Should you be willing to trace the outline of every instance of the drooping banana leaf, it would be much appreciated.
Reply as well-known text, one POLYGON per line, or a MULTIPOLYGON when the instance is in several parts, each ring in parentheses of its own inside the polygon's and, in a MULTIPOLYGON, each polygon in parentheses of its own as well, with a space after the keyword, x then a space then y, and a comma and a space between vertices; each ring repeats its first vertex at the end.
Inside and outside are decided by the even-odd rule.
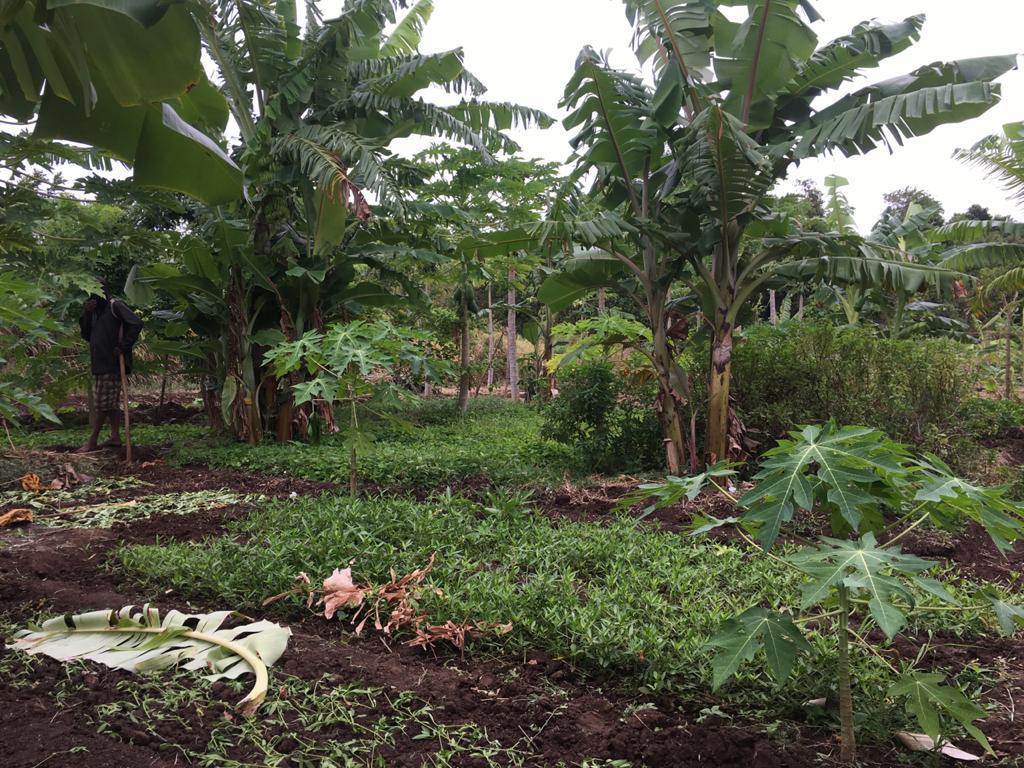
POLYGON ((35 627, 16 633, 14 642, 6 647, 36 655, 41 653, 60 661, 84 659, 132 672, 148 672, 179 665, 190 671, 207 670, 207 680, 235 679, 249 672, 255 675, 255 684, 246 697, 236 705, 239 712, 250 717, 264 700, 268 689, 268 666, 277 661, 283 653, 291 633, 289 629, 265 620, 225 629, 221 628, 226 619, 237 614, 231 611, 219 611, 206 614, 191 615, 172 610, 161 620, 159 610, 147 604, 140 609, 130 606, 115 610, 101 610, 52 618, 35 627))

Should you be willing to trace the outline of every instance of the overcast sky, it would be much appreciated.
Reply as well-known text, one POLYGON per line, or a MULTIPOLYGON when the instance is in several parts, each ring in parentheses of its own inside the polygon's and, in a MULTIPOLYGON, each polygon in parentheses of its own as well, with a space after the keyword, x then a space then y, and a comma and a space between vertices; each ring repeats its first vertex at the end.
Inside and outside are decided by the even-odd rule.
MULTIPOLYGON (((614 66, 636 69, 636 61, 629 46, 630 32, 621 0, 517 0, 513 3, 496 0, 435 0, 435 12, 425 34, 422 50, 428 52, 463 46, 467 65, 489 88, 487 99, 522 103, 561 117, 557 105, 580 48, 586 44, 611 51, 614 66)), ((847 192, 860 227, 869 230, 883 207, 882 194, 910 184, 928 190, 943 203, 947 215, 964 210, 975 201, 990 208, 993 214, 1024 216, 1024 210, 1015 210, 997 185, 985 179, 981 172, 950 159, 953 148, 969 146, 982 137, 999 131, 1001 124, 1024 119, 1024 72, 1012 72, 1002 78, 1003 102, 982 117, 965 123, 941 127, 927 136, 914 139, 891 155, 883 148, 857 158, 833 157, 806 162, 791 173, 791 178, 808 178, 820 183, 826 175, 837 173, 851 180, 847 192)), ((892 77, 933 61, 1019 52, 1024 48, 1024 2, 1020 0, 971 0, 970 4, 943 0, 817 0, 816 6, 826 20, 813 26, 822 42, 847 33, 856 23, 872 17, 893 21, 924 11, 928 17, 920 42, 871 72, 871 80, 892 77)), ((545 131, 535 130, 515 133, 527 156, 562 162, 570 152, 566 134, 559 125, 545 131)))

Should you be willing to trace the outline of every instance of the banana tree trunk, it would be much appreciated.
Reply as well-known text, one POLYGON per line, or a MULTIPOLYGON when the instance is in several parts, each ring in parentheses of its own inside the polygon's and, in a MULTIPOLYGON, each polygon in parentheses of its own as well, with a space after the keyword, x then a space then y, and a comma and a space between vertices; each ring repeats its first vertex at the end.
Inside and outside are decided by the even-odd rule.
POLYGON ((545 309, 545 320, 542 332, 544 346, 541 361, 541 368, 540 375, 545 384, 546 391, 544 396, 548 399, 551 399, 555 383, 555 377, 551 370, 550 364, 553 357, 553 338, 552 334, 553 322, 552 313, 550 309, 545 309))
POLYGON ((227 376, 235 380, 235 393, 231 406, 231 427, 237 439, 254 445, 260 441, 260 420, 255 387, 255 376, 252 363, 251 346, 249 334, 248 294, 243 276, 238 266, 233 266, 230 272, 226 300, 229 316, 225 357, 227 376))
POLYGON ((507 315, 507 373, 510 399, 514 402, 519 402, 519 381, 516 312, 514 308, 516 301, 516 289, 513 282, 516 275, 513 269, 509 274, 510 284, 507 299, 509 308, 507 315))
POLYGON ((460 308, 460 368, 459 387, 457 403, 457 411, 460 416, 464 416, 468 409, 471 380, 471 368, 469 331, 469 311, 464 290, 460 308))
POLYGON ((668 317, 664 309, 667 297, 657 296, 650 301, 653 348, 652 360, 659 384, 658 416, 666 452, 666 464, 670 473, 676 475, 685 473, 686 457, 686 430, 683 409, 673 383, 673 376, 676 365, 667 334, 668 317))
POLYGON ((597 307, 599 315, 604 315, 606 312, 606 288, 598 288, 597 293, 597 307))
POLYGON ((776 291, 773 289, 769 291, 769 310, 770 322, 772 326, 778 326, 777 300, 776 291))
POLYGON ((731 382, 731 368, 733 337, 733 328, 730 322, 726 319, 724 311, 720 311, 717 320, 712 339, 709 387, 708 422, 705 452, 710 463, 725 460, 728 456, 729 401, 731 382))

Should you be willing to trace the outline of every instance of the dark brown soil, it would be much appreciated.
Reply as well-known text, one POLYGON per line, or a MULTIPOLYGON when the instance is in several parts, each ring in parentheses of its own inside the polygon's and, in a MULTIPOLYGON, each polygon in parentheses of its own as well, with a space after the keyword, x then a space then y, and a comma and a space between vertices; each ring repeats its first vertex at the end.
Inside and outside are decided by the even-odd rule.
POLYGON ((943 532, 913 531, 908 535, 903 544, 904 550, 922 557, 955 563, 963 574, 977 580, 1007 583, 1021 583, 1021 577, 1024 572, 1024 545, 1019 544, 1007 553, 1000 552, 982 527, 975 523, 970 523, 965 529, 954 536, 943 532))
MULTIPOLYGON (((194 422, 202 423, 204 416, 201 409, 183 403, 191 403, 192 397, 189 392, 169 392, 161 405, 159 393, 139 392, 130 388, 130 402, 136 404, 131 407, 130 416, 132 423, 163 424, 180 424, 194 422)), ((66 398, 59 407, 61 421, 64 426, 83 426, 89 424, 89 415, 87 399, 84 395, 73 395, 66 398)), ((52 429, 53 425, 48 422, 23 420, 27 426, 45 430, 52 429)))
POLYGON ((1015 428, 1002 436, 982 441, 985 447, 998 451, 998 463, 1007 466, 1019 466, 1024 465, 1024 435, 1020 428, 1015 428))
MULTIPOLYGON (((527 738, 530 766, 578 765, 585 758, 621 759, 652 768, 711 766, 808 768, 828 763, 837 750, 831 737, 789 725, 786 740, 769 738, 762 726, 711 719, 701 721, 680 701, 634 697, 590 685, 563 662, 538 653, 519 659, 458 659, 451 654, 385 645, 376 639, 353 640, 335 624, 314 618, 293 625, 293 638, 273 674, 317 680, 327 673, 333 682, 411 692, 437 709, 437 719, 446 723, 473 722, 486 729, 489 738, 510 746, 527 738)), ((44 765, 74 765, 78 768, 182 765, 182 757, 165 749, 170 742, 202 748, 213 723, 222 718, 231 701, 214 701, 201 710, 180 711, 180 720, 154 724, 158 737, 136 730, 127 720, 109 722, 113 734, 100 733, 87 719, 97 706, 118 699, 123 673, 97 667, 86 671, 58 705, 52 694, 69 673, 61 664, 43 659, 29 689, 0 680, 0 728, 4 735, 2 764, 11 768, 28 768, 53 755, 44 765)), ((158 517, 109 530, 50 530, 0 538, 0 612, 19 624, 39 612, 78 611, 152 601, 160 606, 206 610, 220 606, 188 606, 171 593, 147 594, 121 581, 103 566, 108 549, 119 543, 177 539, 197 540, 223 532, 226 522, 246 513, 245 508, 230 508, 197 515, 158 517)), ((179 468, 151 462, 134 468, 139 478, 154 485, 141 491, 149 493, 221 488, 279 496, 322 493, 326 484, 195 467, 179 468)), ((1008 641, 967 647, 951 640, 946 644, 933 641, 932 654, 951 670, 980 659, 986 664, 1003 664, 1017 681, 1023 680, 1021 644, 1008 641)), ((617 490, 610 490, 604 500, 549 499, 551 512, 569 519, 597 519, 610 514, 617 490)), ((381 755, 387 766, 429 765, 431 746, 410 733, 381 755)), ((988 720, 983 726, 1003 755, 1015 755, 1021 737, 1009 714, 988 720)), ((903 751, 874 748, 862 750, 863 766, 890 766, 899 762, 903 751)), ((689 508, 657 520, 665 527, 685 527, 695 511, 689 508)), ((1009 685, 997 691, 1010 702, 1024 703, 1024 691, 1009 685)), ((232 758, 256 763, 258 755, 232 754, 232 758)), ((379 716, 390 714, 386 699, 381 700, 379 716)), ((484 765, 468 757, 458 765, 484 765)), ((329 729, 313 737, 332 738, 329 729)))
MULTIPOLYGON (((581 487, 567 483, 557 490, 547 492, 536 499, 536 507, 556 520, 603 522, 613 519, 618 513, 616 509, 622 498, 636 489, 640 481, 634 478, 624 478, 581 487)), ((635 505, 626 511, 631 515, 641 519, 644 525, 666 531, 677 532, 689 530, 696 517, 711 515, 725 517, 731 514, 729 503, 719 495, 707 494, 692 502, 687 501, 648 513, 644 503, 635 505)))
MULTIPOLYGON (((615 510, 621 498, 636 488, 639 481, 631 478, 611 481, 583 487, 567 484, 536 499, 536 508, 556 520, 606 522, 625 513, 642 520, 643 525, 670 532, 684 532, 690 530, 696 518, 710 516, 724 518, 735 514, 735 509, 718 494, 706 493, 694 501, 686 501, 647 514, 644 502, 621 512, 615 510)), ((939 531, 916 530, 910 533, 902 544, 903 550, 925 558, 944 561, 957 565, 966 577, 984 581, 1019 584, 1024 574, 1024 545, 1019 545, 1007 553, 1000 552, 981 526, 972 523, 955 535, 939 531)), ((801 512, 801 534, 808 538, 831 534, 828 518, 823 514, 815 517, 801 512)), ((737 536, 726 527, 708 532, 710 537, 720 540, 735 540, 737 536)))

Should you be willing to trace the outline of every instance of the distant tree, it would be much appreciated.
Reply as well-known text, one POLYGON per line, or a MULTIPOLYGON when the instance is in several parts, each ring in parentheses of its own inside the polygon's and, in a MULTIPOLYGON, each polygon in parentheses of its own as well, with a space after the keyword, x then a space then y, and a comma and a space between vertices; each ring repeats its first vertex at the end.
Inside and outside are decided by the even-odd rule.
POLYGON ((948 221, 951 223, 962 221, 989 221, 994 218, 987 207, 982 206, 979 204, 972 204, 965 212, 953 214, 948 221))
POLYGON ((904 220, 912 203, 916 203, 926 210, 934 210, 927 220, 928 226, 937 227, 945 225, 944 210, 942 204, 928 192, 913 186, 908 186, 903 188, 889 192, 883 196, 886 207, 882 214, 882 218, 889 218, 897 220, 904 220))
POLYGON ((825 218, 825 202, 823 193, 815 182, 809 179, 801 179, 797 181, 797 185, 802 193, 802 197, 806 204, 811 215, 820 218, 825 218))

